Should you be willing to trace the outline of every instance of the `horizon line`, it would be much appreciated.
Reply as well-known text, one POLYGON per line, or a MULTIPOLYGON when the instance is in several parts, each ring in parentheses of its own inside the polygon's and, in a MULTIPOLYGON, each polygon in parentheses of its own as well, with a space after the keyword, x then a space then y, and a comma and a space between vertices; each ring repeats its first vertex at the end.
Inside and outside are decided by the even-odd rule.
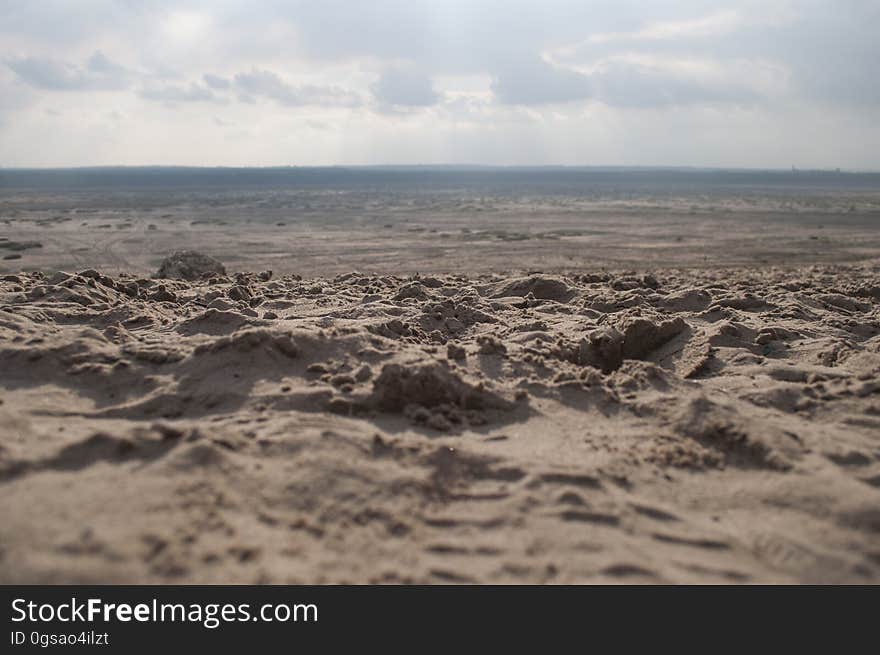
POLYGON ((77 171, 127 169, 131 170, 142 169, 233 170, 324 169, 452 169, 517 170, 565 169, 574 170, 663 171, 723 172, 799 173, 866 174, 880 174, 880 169, 851 169, 843 167, 811 168, 802 168, 795 166, 789 168, 773 167, 713 166, 679 165, 637 165, 623 164, 613 165, 591 164, 481 164, 443 163, 441 164, 333 164, 313 165, 291 164, 267 165, 202 165, 180 164, 110 164, 55 166, 0 166, 0 171, 77 171))

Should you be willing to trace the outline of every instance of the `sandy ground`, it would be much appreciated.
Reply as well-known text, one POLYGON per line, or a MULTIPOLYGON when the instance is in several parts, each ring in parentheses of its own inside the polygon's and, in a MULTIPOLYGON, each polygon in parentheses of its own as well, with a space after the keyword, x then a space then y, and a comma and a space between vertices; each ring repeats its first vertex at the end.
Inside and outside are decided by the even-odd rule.
MULTIPOLYGON (((30 260, 10 260, 0 283, 0 582, 300 583, 873 582, 880 580, 880 259, 865 260, 878 239, 864 218, 819 229, 818 220, 738 221, 724 234, 699 233, 722 219, 710 213, 676 232, 633 217, 629 225, 643 237, 626 243, 627 225, 595 215, 613 227, 606 249, 585 250, 587 235, 519 241, 488 239, 481 250, 462 237, 432 260, 426 235, 415 253, 402 241, 386 241, 375 260, 355 238, 273 266, 277 275, 233 274, 192 283, 142 278, 154 255, 123 261, 126 228, 35 226, 17 214, 5 233, 10 240, 41 234, 46 246, 23 251, 30 260), (591 259, 613 261, 615 238, 635 258, 662 242, 662 257, 643 261, 636 272, 590 269, 591 259), (722 268, 698 254, 703 247, 718 260, 767 257, 760 248, 782 250, 772 260, 789 267, 722 268), (544 253, 578 257, 577 266, 553 259, 551 272, 528 274, 544 253), (54 259, 79 274, 19 271, 54 259), (71 258, 93 259, 97 248, 113 260, 84 271, 71 258), (281 275, 323 260, 322 277, 281 275), (687 254, 699 270, 654 267, 687 254), (847 265, 791 265, 810 258, 864 261, 847 265), (404 268, 409 274, 335 273, 354 269, 404 268), (802 235, 769 244, 766 235, 802 235), (527 243, 532 258, 512 260, 527 243)), ((404 228, 366 226, 368 234, 404 228)))
POLYGON ((231 271, 272 269, 276 274, 335 275, 354 271, 400 275, 465 272, 471 275, 514 270, 560 272, 575 270, 681 267, 755 266, 857 262, 880 257, 880 191, 726 189, 680 195, 642 190, 588 195, 542 195, 447 190, 421 192, 300 190, 183 192, 0 192, 0 274, 23 270, 72 271, 94 268, 111 275, 125 273, 150 276, 169 252, 181 249, 205 251, 223 261, 231 271))
POLYGON ((878 582, 880 571, 880 196, 876 191, 755 189, 684 193, 612 192, 532 196, 522 193, 346 190, 0 193, 0 582, 530 582, 878 582), (203 251, 224 261, 230 275, 192 283, 149 279, 165 255, 181 247, 203 251))

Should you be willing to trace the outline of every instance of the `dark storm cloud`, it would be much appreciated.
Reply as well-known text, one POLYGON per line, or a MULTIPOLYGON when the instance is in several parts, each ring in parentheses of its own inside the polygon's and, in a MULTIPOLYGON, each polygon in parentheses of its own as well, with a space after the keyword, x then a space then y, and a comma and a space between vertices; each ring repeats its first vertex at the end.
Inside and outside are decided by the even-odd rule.
POLYGON ((425 107, 437 104, 441 99, 441 95, 436 92, 430 78, 416 71, 397 68, 392 68, 383 72, 379 79, 371 88, 374 96, 381 106, 412 107, 425 107))

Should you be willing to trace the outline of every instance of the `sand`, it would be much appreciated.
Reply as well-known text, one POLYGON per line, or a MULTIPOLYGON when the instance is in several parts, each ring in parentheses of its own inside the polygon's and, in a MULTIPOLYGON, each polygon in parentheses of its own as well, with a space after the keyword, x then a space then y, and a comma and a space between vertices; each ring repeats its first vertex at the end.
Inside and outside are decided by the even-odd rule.
POLYGON ((357 270, 394 275, 445 273, 488 274, 516 270, 563 273, 574 270, 621 269, 856 263, 880 257, 880 190, 870 189, 700 188, 681 193, 626 185, 615 190, 530 193, 526 190, 398 189, 162 190, 124 192, 112 189, 72 192, 0 190, 0 274, 24 270, 73 271, 95 268, 106 274, 152 275, 168 252, 181 249, 201 250, 219 259, 231 272, 272 269, 278 275, 333 276, 357 270))
MULTIPOLYGON (((66 273, 11 270, 0 279, 0 583, 851 583, 880 581, 880 259, 845 265, 673 268, 514 270, 498 248, 489 264, 474 256, 455 272, 415 275, 351 272, 323 277, 238 272, 192 281, 145 278, 146 259, 122 274, 123 263, 66 273)), ((8 233, 19 243, 34 237, 13 225, 8 233)), ((52 236, 44 248, 15 252, 51 256, 52 236)), ((440 256, 435 271, 456 264, 440 256)))

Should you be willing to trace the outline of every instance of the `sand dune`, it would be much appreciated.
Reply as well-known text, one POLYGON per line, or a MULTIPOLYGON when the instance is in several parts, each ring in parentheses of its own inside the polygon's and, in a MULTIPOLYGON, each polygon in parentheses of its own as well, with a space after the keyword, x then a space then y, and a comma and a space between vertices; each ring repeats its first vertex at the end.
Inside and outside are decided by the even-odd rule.
POLYGON ((498 582, 503 583, 663 582, 877 582, 880 574, 880 264, 789 269, 622 272, 403 277, 351 273, 327 279, 240 273, 192 282, 105 275, 97 271, 8 274, 0 282, 0 581, 7 583, 139 582, 162 583, 498 582))

